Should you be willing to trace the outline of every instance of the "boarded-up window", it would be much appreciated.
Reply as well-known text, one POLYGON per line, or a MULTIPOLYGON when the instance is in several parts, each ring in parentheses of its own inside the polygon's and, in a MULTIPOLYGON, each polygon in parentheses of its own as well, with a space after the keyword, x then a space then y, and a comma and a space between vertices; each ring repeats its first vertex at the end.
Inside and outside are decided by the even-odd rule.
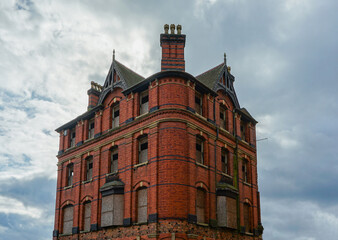
POLYGON ((221 162, 222 172, 228 174, 229 174, 229 153, 226 149, 222 148, 221 153, 221 162))
POLYGON ((118 171, 118 148, 117 146, 111 149, 111 155, 110 172, 113 173, 114 173, 118 171))
POLYGON ((148 106, 149 98, 148 91, 147 91, 140 93, 140 115, 144 114, 148 112, 148 106))
POLYGON ((90 139, 94 137, 94 128, 95 124, 94 123, 94 119, 90 119, 92 120, 89 120, 88 127, 88 139, 90 139))
POLYGON ((139 163, 143 163, 148 161, 148 139, 147 134, 146 136, 140 137, 138 143, 139 141, 139 163))
POLYGON ((102 201, 101 220, 101 226, 103 227, 115 225, 121 225, 123 224, 123 220, 124 200, 124 195, 122 194, 113 194, 115 195, 111 195, 102 197, 102 201))
POLYGON ((93 165, 93 157, 90 157, 86 159, 86 180, 90 180, 92 179, 93 165))
POLYGON ((196 202, 196 208, 197 222, 200 223, 205 223, 205 201, 206 195, 204 190, 199 188, 197 189, 196 202))
POLYGON ((196 162, 203 164, 204 164, 204 141, 201 137, 197 136, 196 139, 196 162))
POLYGON ((195 109, 196 113, 200 114, 201 116, 202 114, 202 97, 200 93, 196 92, 195 93, 195 109))
POLYGON ((220 127, 224 129, 227 129, 226 122, 226 109, 222 107, 220 107, 220 127))
POLYGON ((74 172, 73 166, 74 166, 72 162, 71 164, 67 165, 67 186, 71 186, 73 182, 73 178, 74 172))
POLYGON ((63 234, 72 234, 73 220, 73 207, 71 204, 70 206, 66 206, 63 210, 63 234))
POLYGON ((217 215, 218 225, 223 227, 236 228, 237 228, 237 210, 236 199, 224 196, 218 196, 217 199, 217 215))
POLYGON ((70 131, 70 147, 74 147, 75 145, 75 141, 76 133, 75 135, 76 131, 75 133, 75 128, 72 128, 70 131))
POLYGON ((250 209, 250 205, 246 203, 244 203, 244 210, 243 208, 244 216, 244 221, 245 231, 248 232, 252 232, 251 227, 251 218, 250 209))
POLYGON ((144 188, 137 191, 138 211, 137 216, 137 222, 140 223, 147 222, 147 190, 148 189, 144 188))
POLYGON ((113 107, 112 110, 112 128, 118 127, 119 125, 119 105, 117 105, 113 107))
POLYGON ((84 215, 83 213, 84 219, 84 225, 83 230, 86 231, 90 231, 91 219, 91 202, 85 202, 84 206, 83 210, 84 208, 84 215))

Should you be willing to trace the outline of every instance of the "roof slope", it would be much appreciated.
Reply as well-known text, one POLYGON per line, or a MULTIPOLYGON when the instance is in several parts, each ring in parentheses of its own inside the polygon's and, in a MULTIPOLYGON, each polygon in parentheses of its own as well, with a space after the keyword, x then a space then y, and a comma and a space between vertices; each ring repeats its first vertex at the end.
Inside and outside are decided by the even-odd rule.
POLYGON ((130 69, 121 63, 115 60, 114 62, 115 62, 116 69, 121 75, 120 77, 124 80, 128 88, 144 80, 145 78, 130 69))
POLYGON ((223 63, 195 77, 198 80, 211 89, 214 90, 215 81, 218 79, 222 72, 224 68, 225 64, 223 63))

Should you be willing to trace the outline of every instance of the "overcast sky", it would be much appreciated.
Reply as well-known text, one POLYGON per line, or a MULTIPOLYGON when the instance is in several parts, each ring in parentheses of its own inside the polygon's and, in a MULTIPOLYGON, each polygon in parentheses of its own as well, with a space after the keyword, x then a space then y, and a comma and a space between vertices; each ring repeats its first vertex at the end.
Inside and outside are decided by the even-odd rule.
POLYGON ((335 240, 338 235, 338 129, 338 93, 338 0, 286 0, 282 1, 244 0, 111 1, 27 0, 0 0, 0 240, 25 239, 34 240, 51 239, 53 229, 56 183, 56 156, 58 149, 58 134, 53 130, 86 111, 88 90, 91 80, 103 84, 111 62, 113 49, 116 49, 116 59, 145 77, 159 71, 161 55, 159 37, 165 23, 182 24, 182 33, 187 35, 185 53, 186 71, 195 76, 221 63, 225 51, 235 78, 235 87, 241 107, 245 107, 257 120, 257 139, 269 138, 258 143, 258 169, 264 239, 271 240, 335 240))

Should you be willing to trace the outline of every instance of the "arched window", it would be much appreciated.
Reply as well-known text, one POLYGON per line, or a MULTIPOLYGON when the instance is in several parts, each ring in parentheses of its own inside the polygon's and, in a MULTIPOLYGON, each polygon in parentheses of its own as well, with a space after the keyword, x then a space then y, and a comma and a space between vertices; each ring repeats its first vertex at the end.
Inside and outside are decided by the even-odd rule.
POLYGON ((92 202, 88 201, 84 203, 83 208, 83 231, 87 231, 86 232, 90 231, 91 219, 91 203, 92 202))
POLYGON ((244 215, 244 220, 245 232, 252 232, 251 223, 251 208, 249 204, 248 203, 244 203, 243 213, 244 215))
POLYGON ((205 190, 201 188, 197 188, 196 197, 196 207, 197 223, 205 223, 205 205, 206 195, 205 190))
POLYGON ((142 223, 147 222, 147 188, 142 188, 137 191, 137 221, 138 223, 142 223))
POLYGON ((138 159, 138 163, 143 163, 148 161, 148 137, 149 136, 145 135, 138 138, 138 152, 139 150, 138 159))
POLYGON ((63 208, 63 222, 62 233, 65 234, 72 234, 73 220, 73 205, 68 205, 63 208))

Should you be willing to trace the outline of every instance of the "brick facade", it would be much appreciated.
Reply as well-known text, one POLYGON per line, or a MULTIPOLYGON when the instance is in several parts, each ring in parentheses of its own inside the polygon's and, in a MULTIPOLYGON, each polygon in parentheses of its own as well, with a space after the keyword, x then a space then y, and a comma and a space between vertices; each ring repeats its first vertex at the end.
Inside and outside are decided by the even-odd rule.
MULTIPOLYGON (((58 174, 55 219, 53 239, 243 239, 261 239, 262 229, 260 217, 259 195, 257 181, 257 156, 255 142, 255 128, 256 122, 246 110, 239 107, 233 87, 233 77, 225 63, 217 67, 218 74, 213 78, 209 76, 214 70, 196 77, 184 72, 184 57, 178 70, 168 70, 163 64, 168 64, 171 55, 164 51, 166 61, 162 64, 162 71, 146 79, 140 77, 114 59, 110 72, 103 87, 94 84, 88 92, 89 104, 87 112, 57 129, 60 134, 60 143, 58 156, 58 174), (69 207, 73 208, 73 224, 71 233, 64 233, 69 223, 69 207), (119 197, 112 201, 112 206, 103 205, 103 197, 119 194, 119 197), (101 227, 111 220, 101 220, 102 212, 109 214, 111 208, 112 226, 101 227), (196 97, 198 93, 201 97, 202 114, 196 113, 196 97), (225 109, 225 126, 220 128, 220 108, 225 109), (75 146, 71 145, 70 131, 75 128, 75 146), (117 159, 117 171, 112 172, 111 166, 113 158, 117 159), (141 104, 147 104, 147 113, 140 115, 141 104), (229 80, 229 92, 226 85, 222 87, 222 76, 229 80), (118 117, 118 127, 113 127, 112 119, 118 117), (146 213, 144 222, 140 222, 140 214, 146 213), (93 122, 94 134, 90 136, 90 127, 93 122), (241 136, 241 128, 244 124, 245 137, 241 136), (227 159, 222 158, 222 150, 227 152, 227 159), (195 199, 199 190, 203 199, 195 199), (213 81, 216 87, 211 88, 207 85, 213 81), (114 112, 113 107, 119 105, 119 112, 114 112), (201 162, 196 162, 197 154, 202 158, 201 162), (87 172, 91 170, 91 179, 87 179, 87 172), (229 220, 224 219, 217 221, 220 216, 226 216, 229 220), (224 163, 229 172, 224 173, 224 163), (140 161, 145 153, 146 161, 140 161), (222 221, 225 225, 229 222, 227 226, 219 226, 222 221), (92 159, 92 165, 88 164, 88 159, 92 159), (142 204, 146 200, 146 211, 142 204), (197 139, 201 139, 201 144, 197 144, 197 139), (220 206, 221 201, 228 205, 220 206), (90 227, 87 226, 90 217, 90 227)), ((177 52, 183 55, 182 41, 176 41, 178 37, 185 40, 185 35, 166 32, 160 36, 174 49, 176 43, 180 45, 177 52)), ((172 55, 175 64, 177 55, 172 55)))

